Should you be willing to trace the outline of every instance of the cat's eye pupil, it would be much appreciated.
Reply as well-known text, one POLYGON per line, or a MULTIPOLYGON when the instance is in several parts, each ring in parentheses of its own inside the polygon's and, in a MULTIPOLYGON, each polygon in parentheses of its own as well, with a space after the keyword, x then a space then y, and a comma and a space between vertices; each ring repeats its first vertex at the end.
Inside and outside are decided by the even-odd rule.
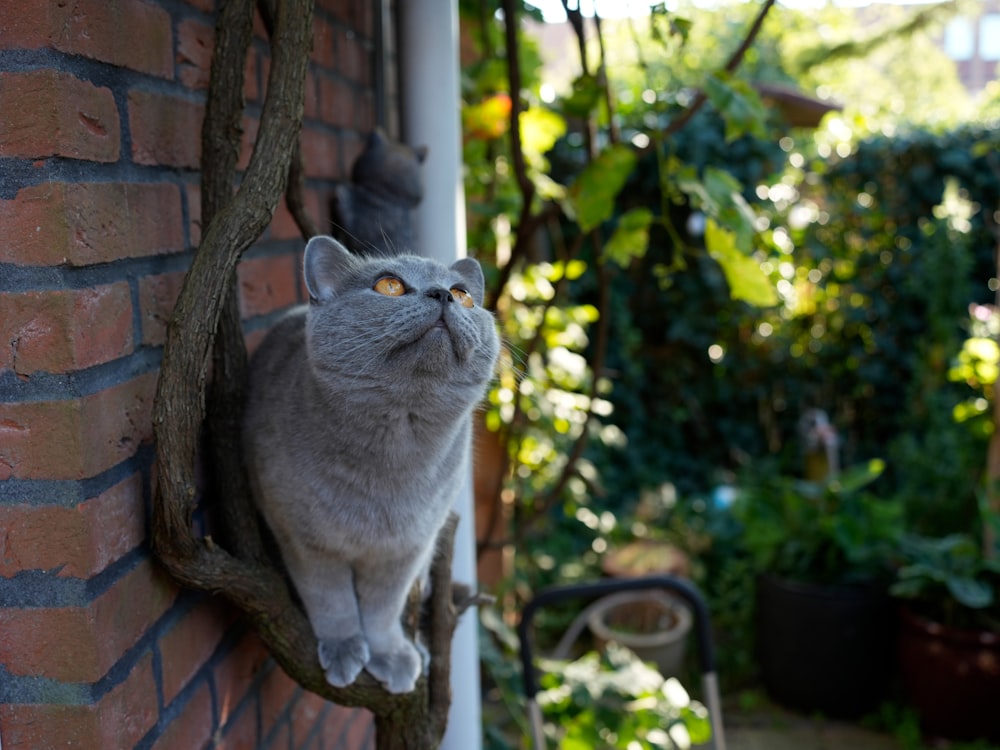
POLYGON ((387 296, 402 296, 405 292, 405 287, 401 280, 393 277, 383 277, 376 282, 373 288, 377 293, 387 296))
POLYGON ((465 290, 456 287, 451 289, 450 291, 454 299, 459 302, 465 307, 470 308, 474 306, 474 302, 470 294, 465 290))

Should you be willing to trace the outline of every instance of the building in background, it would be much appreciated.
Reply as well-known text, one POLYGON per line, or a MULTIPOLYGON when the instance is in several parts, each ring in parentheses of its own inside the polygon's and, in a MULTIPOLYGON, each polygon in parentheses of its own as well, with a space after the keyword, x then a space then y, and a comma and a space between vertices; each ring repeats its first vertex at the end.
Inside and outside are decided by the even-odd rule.
POLYGON ((971 94, 977 94, 991 81, 997 79, 1000 62, 1000 0, 982 0, 978 3, 970 3, 966 12, 951 19, 944 28, 941 44, 947 56, 956 62, 960 79, 971 94))

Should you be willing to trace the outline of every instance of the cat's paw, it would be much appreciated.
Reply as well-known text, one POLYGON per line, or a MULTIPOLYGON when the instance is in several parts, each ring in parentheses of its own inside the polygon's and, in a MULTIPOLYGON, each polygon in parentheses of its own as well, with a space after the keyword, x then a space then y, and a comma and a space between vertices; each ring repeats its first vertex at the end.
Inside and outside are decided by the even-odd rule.
POLYGON ((423 670, 423 659, 420 651, 408 640, 403 640, 398 646, 389 652, 379 653, 373 653, 366 667, 367 671, 384 685, 386 690, 391 693, 406 693, 412 691, 423 670))
POLYGON ((320 663, 325 672, 327 681, 334 687, 344 687, 353 683, 362 670, 368 664, 370 657, 370 650, 367 642, 362 634, 357 634, 342 640, 332 639, 320 639, 318 647, 318 655, 320 663))

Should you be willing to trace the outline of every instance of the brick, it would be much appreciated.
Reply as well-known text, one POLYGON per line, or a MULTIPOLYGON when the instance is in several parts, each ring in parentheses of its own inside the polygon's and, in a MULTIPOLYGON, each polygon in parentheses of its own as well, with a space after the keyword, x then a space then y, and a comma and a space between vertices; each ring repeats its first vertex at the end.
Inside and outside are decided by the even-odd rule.
POLYGON ((307 738, 314 730, 318 722, 330 705, 328 701, 311 692, 303 691, 299 696, 292 707, 291 720, 294 741, 293 745, 297 747, 304 745, 307 738))
POLYGON ((214 27, 194 19, 186 18, 178 24, 177 56, 178 72, 181 82, 190 89, 201 90, 208 88, 212 51, 214 40, 214 27))
POLYGON ((283 255, 245 260, 238 266, 238 281, 240 292, 240 307, 242 317, 248 317, 269 313, 298 303, 298 281, 296 271, 296 260, 294 255, 283 255))
MULTIPOLYGON (((289 209, 283 195, 280 200, 270 224, 268 238, 273 239, 302 239, 302 234, 289 209)), ((316 226, 329 226, 329 217, 328 212, 324 210, 323 200, 316 189, 306 188, 302 194, 305 212, 312 220, 316 226)), ((296 262, 296 267, 301 267, 300 263, 296 262)), ((306 299, 302 295, 299 299, 306 299)), ((326 203, 331 199, 326 198, 326 203)))
POLYGON ((0 370, 12 370, 20 375, 30 375, 39 371, 63 373, 111 361, 134 351, 131 292, 127 281, 79 290, 34 291, 19 293, 0 293, 0 370))
POLYGON ((195 750, 208 747, 211 743, 214 731, 210 688, 205 684, 198 688, 188 701, 181 713, 165 729, 153 745, 153 750, 195 750))
POLYGON ((60 71, 44 69, 24 72, 0 74, 0 156, 28 158, 59 156, 98 162, 114 162, 119 159, 121 137, 117 107, 110 89, 97 86, 60 71))
POLYGON ((154 92, 132 89, 128 96, 129 119, 132 138, 132 157, 135 162, 146 165, 160 165, 195 169, 199 166, 201 151, 201 128, 204 115, 203 105, 178 97, 154 92))
POLYGON ((331 69, 335 67, 336 61, 336 51, 334 47, 336 34, 331 24, 321 18, 314 18, 313 25, 311 57, 312 62, 324 68, 331 69))
POLYGON ((241 702, 248 694, 251 686, 267 661, 268 654, 256 634, 248 633, 233 650, 214 668, 212 677, 214 681, 217 695, 226 696, 219 707, 219 721, 221 725, 229 724, 234 714, 240 707, 241 702))
POLYGON ((362 709, 350 709, 351 714, 346 732, 341 741, 341 747, 357 750, 372 750, 374 746, 374 717, 369 711, 362 709))
POLYGON ((371 51, 365 41, 355 33, 347 30, 339 30, 336 42, 337 55, 336 66, 337 71, 349 79, 365 86, 370 85, 371 57, 371 51))
POLYGON ((374 23, 373 9, 369 3, 360 3, 353 0, 317 0, 317 6, 331 14, 339 21, 363 36, 369 39, 373 37, 374 23))
POLYGON ((26 265, 63 265, 82 266, 126 258, 178 252, 184 250, 180 187, 170 184, 100 183, 62 183, 50 182, 22 188, 12 200, 0 201, 0 238, 18 237, 17 244, 0 241, 0 260, 26 265))
POLYGON ((300 689, 299 685, 287 675, 280 666, 276 664, 261 684, 260 693, 260 700, 262 724, 262 735, 266 737, 270 734, 274 726, 288 713, 292 701, 300 689))
POLYGON ((117 581, 105 592, 87 606, 18 609, 12 608, 0 609, 0 662, 13 675, 46 677, 67 682, 94 682, 104 676, 108 671, 170 607, 176 596, 177 589, 151 561, 146 560, 117 581))
POLYGON ((12 477, 24 479, 81 479, 95 476, 131 457, 142 443, 152 440, 151 410, 156 386, 157 373, 149 373, 83 398, 56 401, 0 404, 0 480, 12 477))
POLYGON ((165 78, 173 77, 172 35, 170 15, 166 10, 147 0, 75 0, 71 2, 27 3, 5 2, 0 17, 0 49, 31 49, 50 48, 165 78), (123 39, 129 40, 129 44, 122 44, 123 39))
POLYGON ((0 704, 0 731, 6 748, 62 748, 86 750, 134 747, 155 724, 157 716, 156 691, 151 656, 145 656, 140 660, 126 679, 94 705, 0 704))
MULTIPOLYGON (((220 737, 214 746, 214 750, 246 750, 250 748, 256 748, 260 746, 260 740, 255 702, 255 697, 245 706, 229 721, 224 724, 217 733, 220 737)), ((229 701, 228 694, 223 700, 229 701)))
POLYGON ((302 236, 288 206, 284 195, 282 195, 277 206, 268 229, 268 237, 272 239, 294 239, 302 236))
POLYGON ((375 99, 373 94, 370 89, 367 89, 359 95, 360 105, 358 108, 358 117, 356 131, 363 133, 370 132, 376 125, 376 114, 375 99))
POLYGON ((341 167, 340 142, 336 135, 311 129, 303 129, 301 136, 302 151, 305 175, 308 177, 336 179, 342 175, 341 167))
POLYGON ((171 703, 183 687, 195 676, 217 647, 227 628, 234 621, 234 612, 219 600, 211 599, 200 603, 171 628, 159 641, 159 647, 162 657, 162 683, 165 704, 171 703))
POLYGON ((139 281, 139 294, 142 335, 142 344, 150 346, 161 346, 165 343, 167 324, 186 276, 186 272, 175 272, 145 277, 139 281))
POLYGON ((319 101, 318 84, 316 75, 310 70, 306 74, 304 101, 303 115, 305 119, 313 119, 319 117, 319 101))
POLYGON ((355 711, 349 708, 334 705, 323 718, 321 733, 323 747, 331 748, 335 750, 347 746, 340 741, 346 733, 349 726, 354 719, 355 711))
POLYGON ((25 570, 53 571, 58 577, 88 578, 105 569, 108 565, 142 544, 145 533, 141 475, 135 474, 101 494, 74 507, 0 506, 0 528, 5 529, 0 541, 0 576, 9 577, 25 570))
POLYGON ((332 225, 330 210, 333 193, 333 188, 329 186, 319 190, 307 188, 304 195, 305 206, 308 213, 314 220, 321 231, 329 232, 332 225))
POLYGON ((247 102, 256 102, 260 100, 260 91, 261 87, 259 79, 259 53, 251 46, 248 52, 244 73, 244 96, 247 102))
POLYGON ((305 748, 301 748, 293 746, 292 730, 290 724, 286 721, 273 729, 271 734, 262 730, 261 735, 267 743, 265 747, 269 750, 283 750, 286 748, 294 748, 294 750, 306 750, 305 748))
POLYGON ((351 128, 357 124, 357 97, 352 87, 343 80, 339 78, 324 76, 319 78, 318 84, 319 92, 319 115, 322 121, 335 126, 351 128))

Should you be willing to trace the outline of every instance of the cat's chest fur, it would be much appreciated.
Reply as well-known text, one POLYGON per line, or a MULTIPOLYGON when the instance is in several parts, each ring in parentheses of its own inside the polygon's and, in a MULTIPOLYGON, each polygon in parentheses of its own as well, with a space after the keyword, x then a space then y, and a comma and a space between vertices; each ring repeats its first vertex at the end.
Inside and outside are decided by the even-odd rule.
POLYGON ((491 314, 472 302, 472 293, 481 301, 481 272, 465 260, 448 269, 420 258, 362 260, 338 251, 331 258, 321 257, 305 274, 315 299, 308 309, 297 310, 273 328, 253 359, 244 439, 259 507, 280 541, 296 539, 308 547, 348 557, 426 545, 435 535, 465 480, 471 415, 491 376, 499 345, 491 314))

